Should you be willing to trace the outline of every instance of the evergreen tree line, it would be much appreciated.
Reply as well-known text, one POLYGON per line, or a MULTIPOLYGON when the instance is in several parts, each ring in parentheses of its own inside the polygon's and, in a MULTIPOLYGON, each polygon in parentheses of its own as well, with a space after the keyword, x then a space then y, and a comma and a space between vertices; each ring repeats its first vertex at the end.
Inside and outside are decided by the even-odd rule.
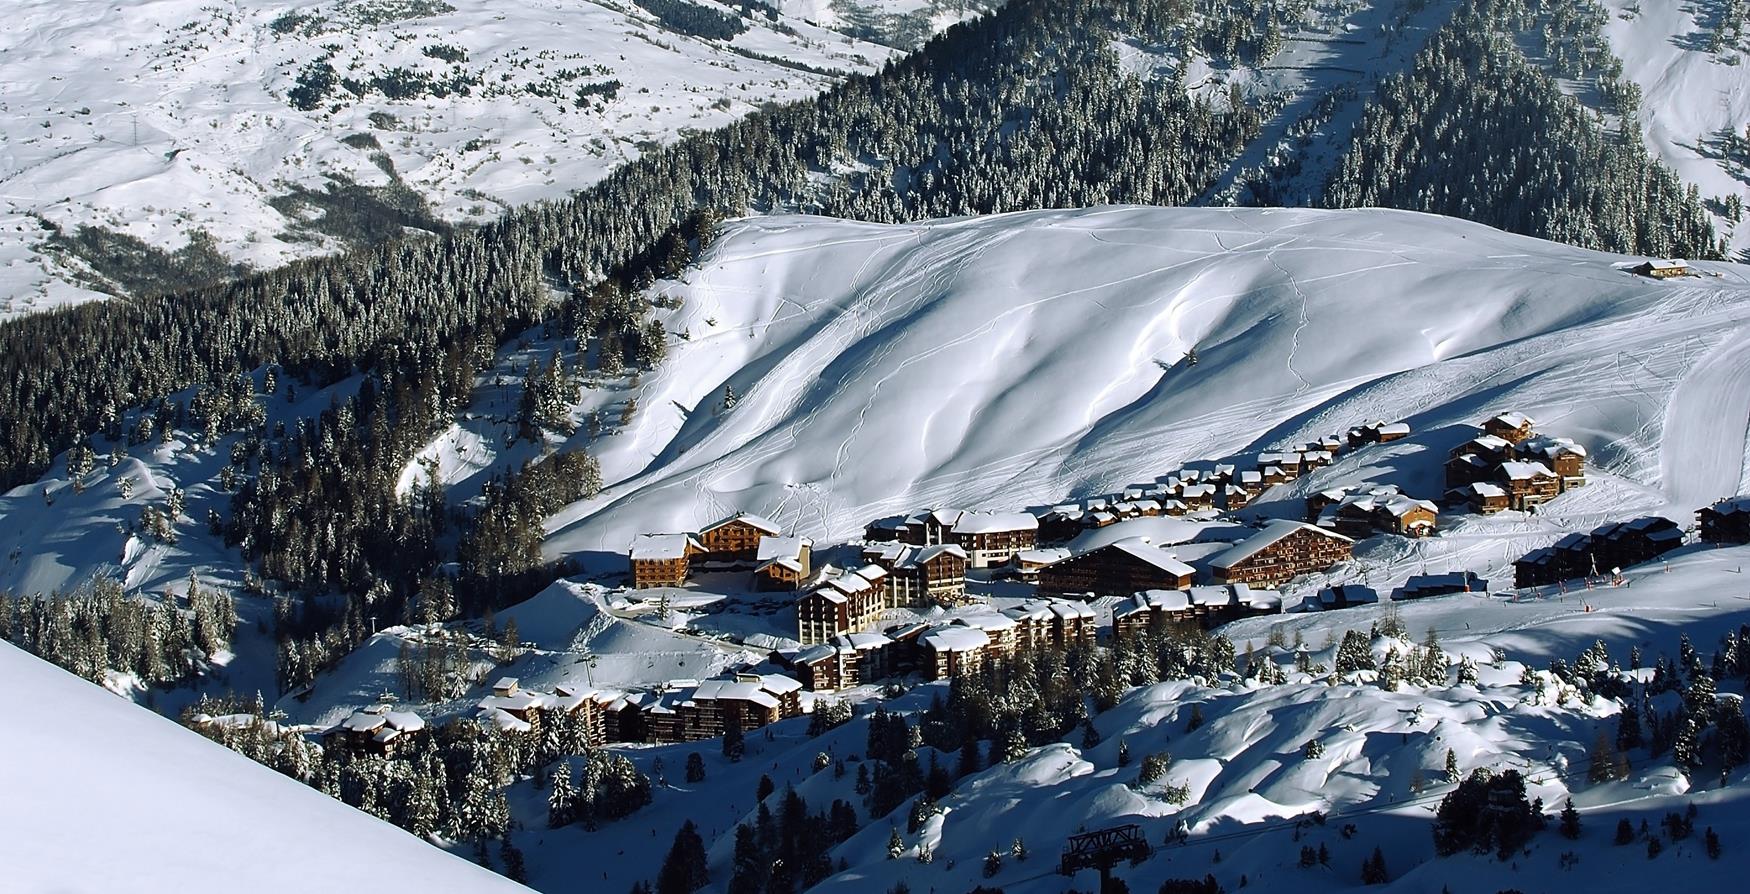
POLYGON ((1649 157, 1632 120, 1611 134, 1600 118, 1558 88, 1554 80, 1525 56, 1511 27, 1520 0, 1472 0, 1419 52, 1410 71, 1384 82, 1355 128, 1348 149, 1327 186, 1324 202, 1331 207, 1390 207, 1456 216, 1516 232, 1608 252, 1717 259, 1725 254, 1694 186, 1686 187, 1672 169, 1649 157))
POLYGON ((255 761, 421 837, 442 833, 460 840, 480 842, 505 836, 512 824, 505 788, 524 774, 543 775, 551 765, 554 788, 567 787, 565 822, 581 822, 593 829, 597 823, 627 816, 650 802, 650 781, 623 756, 586 745, 577 726, 563 720, 524 732, 507 732, 461 719, 409 736, 389 756, 354 751, 340 738, 322 746, 268 718, 261 703, 204 696, 182 716, 183 724, 255 761))
POLYGON ((0 638, 92 682, 103 683, 107 672, 131 673, 146 685, 190 682, 205 669, 209 658, 230 648, 237 617, 232 599, 221 591, 199 587, 191 577, 185 608, 175 606, 173 596, 160 603, 125 595, 120 581, 98 577, 70 593, 15 597, 0 591, 0 638))
MULTIPOLYGON (((844 800, 835 800, 825 811, 811 812, 806 801, 789 785, 781 795, 760 801, 754 822, 736 826, 731 873, 727 886, 728 894, 793 894, 810 889, 833 873, 835 868, 830 856, 831 848, 849 839, 858 829, 857 809, 844 800), (778 805, 775 813, 767 803, 775 798, 778 805)), ((656 894, 684 894, 692 889, 663 884, 665 877, 672 878, 674 874, 665 863, 663 874, 659 875, 656 894)))

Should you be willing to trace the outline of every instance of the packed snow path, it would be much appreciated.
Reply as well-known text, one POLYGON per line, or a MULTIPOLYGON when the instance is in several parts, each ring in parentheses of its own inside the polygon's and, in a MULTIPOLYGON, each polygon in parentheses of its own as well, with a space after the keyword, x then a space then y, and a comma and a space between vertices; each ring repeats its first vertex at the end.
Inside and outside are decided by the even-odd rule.
POLYGON ((1740 330, 1713 349, 1680 382, 1670 402, 1665 423, 1661 461, 1662 480, 1666 494, 1676 506, 1700 507, 1739 490, 1745 458, 1746 436, 1750 429, 1750 330, 1740 330))

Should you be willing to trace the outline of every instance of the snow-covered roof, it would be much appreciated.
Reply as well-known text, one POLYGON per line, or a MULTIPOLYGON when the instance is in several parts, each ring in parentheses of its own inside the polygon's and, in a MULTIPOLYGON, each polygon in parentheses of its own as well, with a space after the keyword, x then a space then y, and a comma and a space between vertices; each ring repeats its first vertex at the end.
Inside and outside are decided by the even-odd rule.
POLYGON ((1284 519, 1275 519, 1257 533, 1238 543, 1214 557, 1209 564, 1216 568, 1231 568, 1286 538, 1300 531, 1310 531, 1319 536, 1353 543, 1350 538, 1301 522, 1284 519))
POLYGON ((746 701, 768 708, 777 708, 780 704, 779 700, 760 683, 718 679, 700 681, 690 696, 690 700, 723 700, 746 701))
POLYGON ((1475 446, 1490 452, 1498 453, 1511 449, 1512 444, 1504 439, 1494 435, 1485 434, 1476 437, 1467 442, 1465 446, 1475 446))
POLYGON ((1013 629, 1016 625, 1015 619, 998 612, 980 612, 973 614, 965 615, 955 619, 955 623, 977 628, 989 632, 994 632, 1013 629))
POLYGON ((1114 618, 1125 617, 1154 610, 1163 611, 1181 611, 1190 607, 1190 595, 1182 590, 1151 589, 1135 594, 1127 600, 1114 606, 1112 613, 1114 618))
POLYGON ((709 532, 733 523, 739 522, 755 528, 766 534, 775 536, 781 534, 781 529, 774 521, 749 513, 739 513, 734 516, 717 521, 701 529, 701 533, 709 532))
POLYGON ((834 642, 859 651, 884 647, 893 642, 887 636, 874 632, 863 631, 842 634, 834 638, 834 642))
POLYGON ((1091 619, 1095 617, 1095 613, 1092 607, 1083 602, 1058 599, 1050 599, 1045 601, 1052 614, 1061 619, 1091 619))
POLYGON ((633 561, 663 561, 685 558, 689 549, 702 550, 702 547, 692 535, 681 533, 640 534, 632 545, 630 556, 633 561))
POLYGON ((1194 576, 1195 571, 1192 567, 1174 557, 1172 553, 1152 544, 1140 537, 1131 537, 1116 541, 1102 549, 1117 549, 1178 577, 1194 576))
POLYGON ((529 732, 532 728, 531 724, 501 709, 483 707, 477 716, 478 721, 492 724, 502 731, 524 733, 529 732))
POLYGON ((1216 490, 1215 485, 1205 484, 1194 484, 1183 487, 1182 496, 1187 499, 1191 499, 1201 497, 1212 497, 1216 490))
POLYGON ((1552 458, 1567 453, 1575 454, 1583 458, 1588 455, 1586 450, 1583 446, 1568 438, 1544 436, 1530 439, 1520 446, 1521 451, 1540 454, 1552 458))
POLYGON ((961 513, 961 517, 954 525, 954 534, 995 534, 1004 530, 1040 530, 1040 520, 1034 518, 1033 513, 961 513))
POLYGON ((1540 477, 1554 477, 1554 473, 1546 466, 1540 462, 1507 461, 1501 464, 1501 473, 1511 480, 1525 480, 1540 477))
POLYGON ((987 647, 990 643, 990 636, 982 629, 957 624, 937 627, 924 634, 922 641, 925 646, 937 652, 958 652, 971 651, 987 647))
POLYGON ((941 544, 925 547, 912 554, 906 561, 907 565, 915 566, 924 564, 935 559, 944 554, 953 555, 963 560, 967 560, 967 554, 962 547, 952 544, 941 544))
POLYGON ((1686 260, 1673 258, 1671 259, 1650 259, 1645 262, 1649 269, 1660 270, 1681 270, 1687 267, 1686 260))
POLYGON ((1247 470, 1239 473, 1239 481, 1243 484, 1262 484, 1262 473, 1256 470, 1247 470))
POLYGON ((809 538, 801 536, 766 536, 761 538, 756 555, 756 561, 762 562, 785 560, 798 561, 804 548, 811 548, 812 543, 809 538))
POLYGON ((1382 423, 1377 425, 1377 431, 1383 435, 1406 435, 1410 433, 1410 427, 1408 423, 1402 422, 1396 422, 1392 423, 1382 423))
POLYGON ((1020 551, 1014 555, 1018 563, 1025 564, 1044 565, 1059 561, 1072 555, 1069 550, 1061 548, 1040 548, 1020 551))
POLYGON ((1732 515, 1744 513, 1750 513, 1750 495, 1742 495, 1722 499, 1706 508, 1711 512, 1723 515, 1732 515))
POLYGON ((1492 483, 1486 482, 1478 482, 1470 485, 1470 489, 1480 497, 1504 497, 1507 495, 1505 489, 1492 483))
POLYGON ((795 664, 812 664, 822 661, 835 658, 841 650, 837 645, 819 644, 802 649, 792 660, 795 664))
POLYGON ((1531 425, 1534 421, 1528 415, 1515 411, 1508 411, 1496 415, 1488 421, 1512 429, 1517 429, 1531 425))
POLYGON ((518 678, 510 676, 506 676, 500 678, 492 684, 492 688, 496 691, 515 691, 518 687, 520 682, 518 678))

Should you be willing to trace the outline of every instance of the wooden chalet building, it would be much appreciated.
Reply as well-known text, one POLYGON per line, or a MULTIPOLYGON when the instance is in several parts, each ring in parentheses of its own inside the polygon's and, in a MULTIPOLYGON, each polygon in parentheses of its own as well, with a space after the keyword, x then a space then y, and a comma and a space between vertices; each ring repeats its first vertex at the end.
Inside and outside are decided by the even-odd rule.
POLYGON ((380 704, 358 709, 345 720, 323 732, 321 738, 326 742, 336 743, 353 754, 392 755, 404 750, 426 734, 427 723, 414 712, 394 710, 390 705, 380 704))
POLYGON ((1411 432, 1410 426, 1403 422, 1386 423, 1382 420, 1351 428, 1346 435, 1348 449, 1355 449, 1369 444, 1390 442, 1408 437, 1411 432))
POLYGON ((1195 574, 1192 567, 1176 559, 1171 553, 1140 538, 1128 538, 1068 558, 1046 567, 1039 572, 1038 591, 1043 595, 1080 597, 1089 594, 1096 596, 1124 596, 1148 589, 1176 589, 1190 586, 1195 574))
POLYGON ((1646 516, 1626 521, 1606 524, 1594 529, 1590 534, 1596 564, 1602 573, 1648 562, 1683 545, 1684 534, 1682 528, 1669 519, 1658 516, 1646 516))
POLYGON ((1219 583, 1242 583, 1272 586, 1284 583, 1300 574, 1324 570, 1351 558, 1353 542, 1350 538, 1315 526, 1289 520, 1280 519, 1272 521, 1256 533, 1213 558, 1210 564, 1214 580, 1219 583))
POLYGON ((1587 453, 1584 447, 1567 438, 1536 437, 1519 444, 1516 452, 1520 459, 1540 462, 1554 472, 1558 479, 1558 491, 1562 492, 1585 485, 1585 464, 1587 453))
POLYGON ((756 554, 756 566, 753 573, 755 590, 798 590, 811 574, 810 560, 812 543, 809 538, 795 536, 789 537, 769 536, 761 538, 756 554))
POLYGON ((1556 497, 1560 491, 1560 481, 1553 471, 1542 463, 1534 462, 1511 461, 1502 464, 1499 468, 1496 481, 1507 493, 1508 508, 1523 511, 1535 511, 1535 507, 1556 497))
POLYGON ((839 635, 868 628, 879 622, 887 601, 886 591, 889 575, 885 569, 872 565, 856 571, 834 576, 797 599, 798 640, 805 645, 824 643, 839 635))
POLYGON ((920 637, 920 670, 928 680, 945 679, 961 673, 975 673, 991 658, 991 638, 984 629, 957 624, 947 624, 930 629, 920 637))
POLYGON ((1512 445, 1516 445, 1532 437, 1535 432, 1535 421, 1522 413, 1510 411, 1498 414, 1484 421, 1482 428, 1486 436, 1500 439, 1512 445))
POLYGON ((742 730, 753 730, 781 720, 801 716, 800 699, 801 683, 793 678, 774 674, 736 674, 733 678, 702 680, 680 701, 678 710, 682 724, 682 741, 693 741, 721 736, 729 722, 738 722, 742 730))
POLYGON ((1072 553, 1068 549, 1047 547, 1019 552, 1011 559, 1011 565, 1023 580, 1035 580, 1042 569, 1054 563, 1070 557, 1072 553))
POLYGON ((851 688, 888 676, 886 669, 892 642, 887 636, 873 632, 859 632, 835 636, 830 642, 806 647, 790 661, 800 682, 810 691, 828 692, 851 688))
POLYGON ((1093 644, 1096 634, 1096 617, 1092 608, 1083 602, 1051 598, 1031 600, 1018 606, 1005 609, 1002 613, 1016 622, 1016 647, 1019 652, 1049 648, 1066 649, 1075 644, 1093 644))
POLYGON ((782 532, 777 524, 761 517, 746 513, 741 513, 707 526, 698 533, 697 538, 705 553, 706 559, 751 561, 757 556, 760 543, 763 538, 781 536, 782 532))
POLYGON ((1364 605, 1376 604, 1380 601, 1378 592, 1370 587, 1354 584, 1343 584, 1320 589, 1317 594, 1302 603, 1304 610, 1334 610, 1364 605))
POLYGON ((980 568, 994 567, 1008 562, 1016 553, 1034 548, 1037 544, 1039 521, 1032 514, 1024 512, 964 512, 959 514, 949 532, 949 541, 959 546, 966 552, 969 567, 980 568))
POLYGON ((632 545, 629 557, 634 589, 683 586, 689 574, 691 561, 704 552, 704 548, 698 540, 690 535, 681 533, 639 535, 632 545))
POLYGON ((883 604, 889 608, 929 605, 950 606, 966 602, 965 579, 968 557, 960 546, 949 544, 916 547, 900 543, 874 544, 863 552, 864 560, 887 571, 883 604))
POLYGON ((1750 544, 1750 496, 1735 496, 1717 501, 1713 505, 1700 509, 1697 513, 1700 537, 1703 542, 1722 544, 1750 544))
POLYGON ((1690 275, 1690 269, 1684 259, 1649 259, 1631 268, 1632 272, 1638 275, 1656 279, 1663 279, 1681 277, 1690 275))
POLYGON ((1137 593, 1113 607, 1113 628, 1115 638, 1124 639, 1146 634, 1157 634, 1173 627, 1194 625, 1208 629, 1245 617, 1281 613, 1283 604, 1281 594, 1273 590, 1254 589, 1242 583, 1232 585, 1194 586, 1186 590, 1150 590, 1137 593))
POLYGON ((1491 482, 1478 482, 1448 491, 1447 498, 1449 503, 1468 506, 1471 510, 1480 514, 1491 514, 1509 509, 1508 491, 1499 484, 1491 482))
POLYGON ((1403 494, 1394 486, 1382 486, 1362 491, 1347 489, 1323 492, 1308 498, 1308 507, 1322 506, 1314 520, 1317 525, 1351 538, 1362 538, 1378 531, 1409 537, 1431 536, 1437 530, 1438 514, 1436 505, 1430 501, 1414 499, 1403 494))
POLYGON ((1393 601, 1404 601, 1456 593, 1487 593, 1487 583, 1472 572, 1463 571, 1437 574, 1412 575, 1393 595, 1393 601))

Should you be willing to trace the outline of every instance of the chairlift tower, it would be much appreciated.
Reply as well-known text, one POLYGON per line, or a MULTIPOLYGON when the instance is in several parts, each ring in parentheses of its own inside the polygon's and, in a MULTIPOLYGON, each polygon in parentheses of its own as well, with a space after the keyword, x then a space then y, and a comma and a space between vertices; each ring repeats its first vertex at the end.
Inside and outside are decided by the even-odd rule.
POLYGON ((1135 865, 1152 855, 1153 851, 1136 823, 1096 831, 1073 835, 1068 839, 1060 861, 1059 873, 1070 877, 1080 870, 1092 868, 1099 871, 1101 879, 1101 891, 1110 890, 1111 870, 1122 860, 1135 865))

